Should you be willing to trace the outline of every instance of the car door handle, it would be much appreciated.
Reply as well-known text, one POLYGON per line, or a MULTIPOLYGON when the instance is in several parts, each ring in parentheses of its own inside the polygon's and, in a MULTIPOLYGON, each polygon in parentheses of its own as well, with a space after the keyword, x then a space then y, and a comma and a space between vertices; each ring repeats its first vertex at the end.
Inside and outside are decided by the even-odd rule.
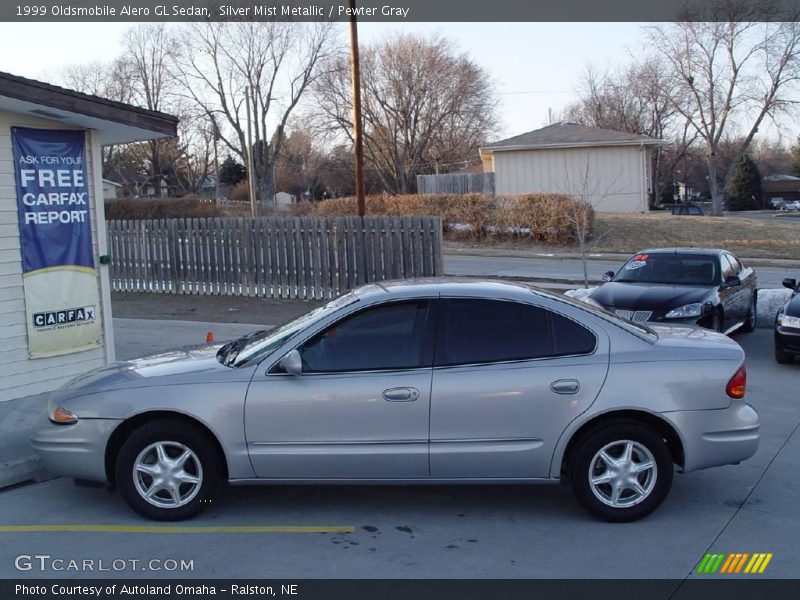
POLYGON ((551 382, 550 390, 557 394, 576 394, 580 389, 580 382, 575 379, 562 379, 551 382))
POLYGON ((398 388, 393 388, 385 390, 382 394, 384 400, 392 402, 406 402, 415 401, 419 396, 419 392, 417 389, 408 387, 402 387, 398 388))

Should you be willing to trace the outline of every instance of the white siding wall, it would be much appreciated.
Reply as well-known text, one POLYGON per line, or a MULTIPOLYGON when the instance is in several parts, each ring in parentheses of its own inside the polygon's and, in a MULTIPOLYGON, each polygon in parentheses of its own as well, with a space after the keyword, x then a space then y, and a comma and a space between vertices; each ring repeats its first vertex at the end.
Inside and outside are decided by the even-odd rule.
MULTIPOLYGON (((61 123, 0 111, 0 402, 20 397, 52 390, 73 377, 88 370, 106 364, 106 349, 102 348, 56 357, 36 359, 28 359, 24 296, 13 160, 10 131, 11 126, 63 129, 71 128, 61 123)), ((97 136, 90 133, 87 137, 86 148, 93 244, 96 257, 98 253, 98 222, 95 207, 98 203, 95 193, 100 176, 95 171, 94 156, 100 156, 97 136)), ((101 293, 100 316, 110 316, 108 293, 101 293)), ((102 206, 102 190, 98 205, 102 206)), ((102 207, 99 214, 102 220, 102 207)), ((104 236, 104 229, 99 232, 104 236)))
POLYGON ((567 149, 548 149, 494 152, 494 163, 496 194, 519 194, 535 192, 558 193, 586 197, 599 212, 633 212, 647 210, 646 177, 647 151, 635 146, 567 149))

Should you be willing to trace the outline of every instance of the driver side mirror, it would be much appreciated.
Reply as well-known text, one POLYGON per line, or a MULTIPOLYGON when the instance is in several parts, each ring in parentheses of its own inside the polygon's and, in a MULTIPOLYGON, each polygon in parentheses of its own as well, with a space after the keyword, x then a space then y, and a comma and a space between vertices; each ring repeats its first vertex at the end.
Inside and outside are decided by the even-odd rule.
POLYGON ((733 275, 728 277, 720 287, 720 289, 725 289, 741 285, 741 279, 737 276, 733 275))
POLYGON ((604 282, 608 282, 612 280, 615 274, 614 271, 607 271, 602 275, 602 279, 604 282))
POLYGON ((281 369, 287 373, 293 375, 300 375, 302 372, 302 359, 298 350, 294 349, 289 352, 280 360, 278 364, 281 369))
POLYGON ((785 278, 782 282, 783 287, 790 289, 790 290, 795 291, 797 287, 797 283, 796 279, 792 278, 785 278))

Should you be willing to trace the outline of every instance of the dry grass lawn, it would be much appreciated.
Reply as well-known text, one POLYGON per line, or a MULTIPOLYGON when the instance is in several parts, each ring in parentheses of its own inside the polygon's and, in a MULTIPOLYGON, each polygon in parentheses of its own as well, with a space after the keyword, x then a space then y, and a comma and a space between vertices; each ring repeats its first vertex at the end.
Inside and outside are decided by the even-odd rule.
POLYGON ((590 244, 593 251, 629 253, 648 247, 662 247, 669 246, 725 248, 742 257, 752 257, 800 259, 800 222, 777 218, 751 219, 735 217, 683 217, 666 214, 625 214, 597 213, 593 238, 590 244))

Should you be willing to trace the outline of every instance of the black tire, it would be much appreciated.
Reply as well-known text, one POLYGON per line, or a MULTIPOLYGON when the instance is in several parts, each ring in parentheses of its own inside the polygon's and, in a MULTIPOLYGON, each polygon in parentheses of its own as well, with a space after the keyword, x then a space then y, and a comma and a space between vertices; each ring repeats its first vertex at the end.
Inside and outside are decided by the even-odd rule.
POLYGON ((709 329, 718 332, 723 333, 723 318, 721 310, 715 310, 712 315, 711 321, 709 325, 709 329))
POLYGON ((174 521, 188 519, 198 514, 212 500, 218 489, 223 471, 223 460, 215 443, 205 431, 184 421, 165 419, 148 423, 135 430, 122 445, 115 464, 115 482, 124 500, 134 511, 147 518, 164 521, 174 521), (174 469, 175 476, 168 480, 169 472, 163 480, 173 481, 191 477, 199 479, 199 483, 176 483, 177 498, 165 487, 158 485, 154 476, 146 473, 134 472, 134 464, 140 464, 145 467, 159 468, 156 444, 160 444, 168 460, 173 461, 184 454, 188 457, 182 467, 168 463, 170 469, 174 469), (140 489, 146 492, 145 488, 156 489, 153 500, 147 500, 140 489))
POLYGON ((775 359, 777 363, 782 364, 792 364, 794 361, 794 357, 793 355, 782 350, 775 346, 774 354, 775 352, 775 359))
MULTIPOLYGON (((579 442, 570 465, 570 475, 573 491, 581 505, 596 518, 611 522, 628 522, 640 519, 648 515, 661 505, 670 490, 673 476, 673 462, 668 447, 660 435, 648 427, 633 421, 620 421, 605 425, 589 433, 579 442), (624 506, 613 506, 608 503, 612 498, 613 488, 611 484, 600 484, 594 487, 590 482, 591 473, 601 477, 605 472, 598 473, 596 468, 605 461, 597 458, 601 450, 608 447, 612 457, 622 458, 614 454, 615 442, 625 446, 629 442, 650 453, 652 461, 638 449, 634 449, 632 467, 650 462, 654 463, 655 473, 646 471, 634 476, 648 493, 637 500, 633 488, 622 490, 619 501, 624 506), (606 501, 601 500, 597 494, 606 497, 606 501)), ((610 468, 604 464, 605 469, 610 472, 610 468)))
POLYGON ((757 319, 757 292, 754 292, 752 298, 750 308, 745 318, 745 320, 740 330, 745 333, 749 333, 754 331, 756 327, 757 319))

